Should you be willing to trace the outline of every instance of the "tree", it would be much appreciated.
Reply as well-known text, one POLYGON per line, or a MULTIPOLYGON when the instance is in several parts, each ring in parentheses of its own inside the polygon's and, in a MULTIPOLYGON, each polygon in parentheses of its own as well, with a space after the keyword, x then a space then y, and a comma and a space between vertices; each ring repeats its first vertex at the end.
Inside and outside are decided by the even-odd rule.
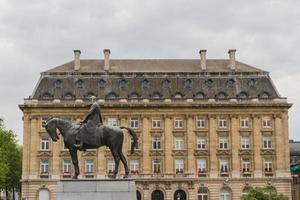
POLYGON ((0 190, 5 190, 6 194, 7 198, 8 197, 9 191, 13 193, 14 196, 14 191, 19 191, 20 187, 20 183, 22 166, 22 148, 17 144, 16 135, 10 130, 6 130, 4 123, 2 119, 0 119, 0 190))
POLYGON ((243 195, 241 199, 244 200, 288 200, 288 197, 285 196, 281 194, 277 194, 277 192, 273 189, 275 188, 268 186, 270 187, 259 187, 252 189, 254 188, 247 190, 247 194, 243 195))

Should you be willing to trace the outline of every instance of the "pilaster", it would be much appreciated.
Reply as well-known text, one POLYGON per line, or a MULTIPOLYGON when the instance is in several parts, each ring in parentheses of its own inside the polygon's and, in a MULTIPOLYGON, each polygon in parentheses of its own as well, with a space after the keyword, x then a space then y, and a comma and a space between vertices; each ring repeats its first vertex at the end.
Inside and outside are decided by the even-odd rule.
POLYGON ((218 174, 218 161, 216 155, 216 151, 218 147, 217 144, 217 140, 216 127, 217 125, 216 120, 216 116, 212 115, 210 115, 208 120, 209 122, 209 142, 210 162, 210 169, 209 173, 210 178, 217 178, 218 174))
POLYGON ((165 141, 164 145, 165 153, 165 164, 164 162, 165 167, 165 171, 166 173, 170 173, 174 172, 174 166, 172 154, 173 146, 173 141, 172 128, 173 126, 172 121, 170 116, 165 116, 165 133, 164 131, 165 137, 165 141))
POLYGON ((238 117, 236 116, 232 116, 231 119, 231 131, 230 135, 231 141, 232 159, 232 178, 239 178, 240 176, 240 160, 239 155, 240 139, 239 128, 239 124, 238 117))
POLYGON ((262 159, 260 151, 261 149, 262 144, 261 125, 261 120, 259 116, 257 115, 253 115, 253 136, 252 141, 253 141, 254 159, 254 176, 255 178, 259 178, 262 177, 262 159))

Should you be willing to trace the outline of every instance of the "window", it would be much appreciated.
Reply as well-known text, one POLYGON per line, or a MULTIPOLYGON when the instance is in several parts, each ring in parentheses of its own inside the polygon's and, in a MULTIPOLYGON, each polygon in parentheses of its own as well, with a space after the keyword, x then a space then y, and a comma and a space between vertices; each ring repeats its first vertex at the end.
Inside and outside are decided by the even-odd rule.
POLYGON ((266 149, 272 149, 272 137, 264 137, 263 140, 263 148, 266 149))
POLYGON ((271 159, 265 159, 264 164, 264 171, 267 172, 272 172, 273 170, 273 164, 271 159))
POLYGON ((227 128, 227 119, 225 118, 219 118, 219 128, 227 128))
POLYGON ((203 187, 199 188, 197 196, 198 196, 198 200, 208 200, 208 189, 206 187, 203 187))
POLYGON ((139 118, 137 117, 132 117, 130 120, 130 127, 136 129, 140 128, 139 127, 139 118))
POLYGON ((201 118, 197 118, 196 123, 197 128, 205 128, 205 119, 201 118))
POLYGON ((183 150, 184 148, 184 141, 183 137, 176 137, 174 138, 175 142, 174 140, 175 146, 175 150, 183 150))
POLYGON ((153 129, 157 129, 161 128, 161 120, 159 119, 154 119, 156 118, 152 119, 152 127, 153 129))
POLYGON ((240 121, 240 128, 249 128, 249 118, 241 118, 240 121))
MULTIPOLYGON (((129 147, 131 150, 131 147, 134 142, 133 138, 131 136, 130 141, 130 147, 129 147)), ((137 146, 134 146, 134 149, 139 149, 139 139, 137 142, 137 146)))
POLYGON ((223 187, 220 192, 220 200, 231 200, 231 190, 229 188, 225 187, 223 187))
POLYGON ((40 172, 43 173, 48 173, 49 167, 49 161, 46 159, 41 159, 40 162, 40 172))
POLYGON ((198 173, 205 173, 206 171, 206 159, 198 159, 197 161, 197 165, 198 173))
POLYGON ((242 171, 245 172, 250 172, 251 167, 250 164, 250 160, 248 159, 243 159, 242 162, 242 171))
POLYGON ((130 167, 131 173, 138 173, 139 171, 139 160, 130 160, 130 167))
POLYGON ((49 139, 47 138, 42 138, 41 140, 41 144, 40 149, 43 150, 49 150, 49 139))
POLYGON ((71 173, 71 168, 72 164, 71 166, 71 160, 63 160, 63 173, 71 173))
POLYGON ((152 148, 153 150, 157 150, 161 149, 161 139, 157 137, 153 138, 152 139, 152 148))
POLYGON ((206 139, 203 137, 198 137, 197 140, 197 149, 206 149, 206 139))
POLYGON ((94 171, 94 161, 92 160, 86 160, 85 167, 86 174, 87 173, 93 173, 94 171))
POLYGON ((247 136, 243 136, 245 137, 241 137, 241 149, 250 149, 250 138, 247 136))
POLYGON ((183 173, 184 169, 184 160, 182 159, 176 159, 175 162, 175 167, 176 173, 183 173))
POLYGON ((219 148, 222 149, 228 149, 228 138, 226 137, 220 137, 219 140, 219 148))
POLYGON ((181 118, 175 118, 174 125, 175 128, 183 128, 183 119, 181 118))
POLYGON ((107 120, 108 127, 109 126, 117 126, 118 125, 117 120, 117 118, 115 117, 109 117, 107 120))
POLYGON ((224 159, 223 159, 221 160, 220 161, 220 172, 223 173, 227 173, 229 170, 229 164, 228 160, 224 159))
POLYGON ((153 166, 152 165, 153 173, 160 173, 161 171, 161 160, 157 159, 154 159, 152 164, 153 166))
POLYGON ((263 118, 262 121, 262 127, 265 128, 271 128, 272 125, 271 120, 270 118, 263 118))
POLYGON ((107 163, 107 169, 108 173, 113 173, 113 172, 115 168, 115 161, 113 160, 108 160, 107 163))

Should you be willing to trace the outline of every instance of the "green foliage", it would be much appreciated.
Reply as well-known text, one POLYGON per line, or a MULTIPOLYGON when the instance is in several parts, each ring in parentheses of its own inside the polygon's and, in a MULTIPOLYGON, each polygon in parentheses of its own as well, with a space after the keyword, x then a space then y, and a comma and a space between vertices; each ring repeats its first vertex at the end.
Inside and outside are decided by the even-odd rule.
POLYGON ((0 119, 0 190, 3 189, 10 190, 14 188, 18 190, 20 188, 20 184, 22 165, 22 149, 17 143, 16 136, 11 130, 7 130, 4 125, 4 123, 2 119, 0 119))
POLYGON ((254 189, 250 189, 247 191, 247 195, 243 195, 241 199, 244 200, 288 200, 288 197, 285 196, 281 194, 277 194, 275 190, 271 187, 258 187, 254 189))

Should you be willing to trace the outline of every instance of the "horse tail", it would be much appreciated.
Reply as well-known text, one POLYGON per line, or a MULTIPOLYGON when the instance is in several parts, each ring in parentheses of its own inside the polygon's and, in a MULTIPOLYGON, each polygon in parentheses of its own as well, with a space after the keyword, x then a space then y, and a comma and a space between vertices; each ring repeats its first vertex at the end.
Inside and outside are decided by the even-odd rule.
POLYGON ((136 134, 134 130, 131 128, 123 126, 121 126, 120 129, 124 129, 128 130, 129 134, 131 135, 133 139, 133 143, 131 145, 131 154, 135 153, 134 152, 134 147, 137 148, 138 148, 138 139, 136 134))

